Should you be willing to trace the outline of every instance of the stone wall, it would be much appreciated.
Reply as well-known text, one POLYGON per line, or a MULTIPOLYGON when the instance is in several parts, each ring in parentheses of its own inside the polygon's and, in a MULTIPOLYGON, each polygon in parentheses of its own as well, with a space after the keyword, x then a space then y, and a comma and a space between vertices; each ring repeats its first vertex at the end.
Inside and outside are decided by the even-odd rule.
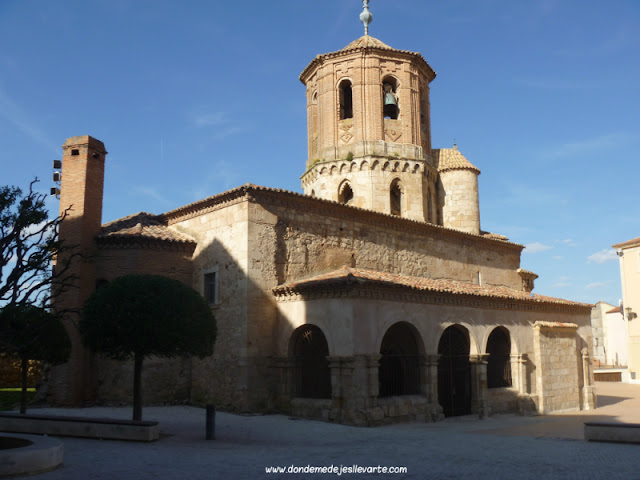
POLYGON ((478 181, 476 172, 468 169, 462 169, 458 170, 448 170, 440 174, 439 203, 442 207, 442 224, 446 227, 458 229, 469 233, 478 234, 480 231, 480 219, 479 204, 478 181))
POLYGON ((547 322, 540 322, 534 326, 534 337, 535 359, 537 370, 537 392, 539 401, 538 408, 541 413, 574 409, 576 404, 580 406, 580 392, 582 372, 581 359, 578 355, 576 331, 578 325, 564 324, 567 326, 552 326, 547 322))

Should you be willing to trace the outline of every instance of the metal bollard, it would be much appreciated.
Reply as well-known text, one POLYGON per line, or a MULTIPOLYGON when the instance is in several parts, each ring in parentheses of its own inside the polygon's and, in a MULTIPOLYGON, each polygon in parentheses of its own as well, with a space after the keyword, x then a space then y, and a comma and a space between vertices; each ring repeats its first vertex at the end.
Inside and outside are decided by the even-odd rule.
POLYGON ((215 405, 209 404, 206 407, 206 440, 215 440, 215 416, 216 412, 215 409, 215 405))

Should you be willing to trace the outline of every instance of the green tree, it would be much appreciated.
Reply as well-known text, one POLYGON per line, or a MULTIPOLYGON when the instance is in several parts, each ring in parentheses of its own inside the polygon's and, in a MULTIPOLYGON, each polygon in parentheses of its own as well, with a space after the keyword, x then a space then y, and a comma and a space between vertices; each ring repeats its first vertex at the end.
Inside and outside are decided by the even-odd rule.
POLYGON ((33 360, 56 364, 67 361, 71 352, 71 343, 66 330, 60 320, 43 308, 24 304, 9 304, 0 309, 0 335, 3 339, 0 352, 14 358, 18 358, 21 362, 21 391, 20 413, 26 414, 28 361, 33 360))
POLYGON ((215 319, 207 303, 198 292, 178 281, 161 276, 149 275, 128 275, 119 278, 94 292, 86 301, 80 327, 85 344, 94 351, 103 353, 108 357, 120 360, 134 358, 133 420, 142 420, 142 385, 141 379, 143 359, 150 356, 171 357, 192 355, 203 358, 212 354, 217 331, 215 319))

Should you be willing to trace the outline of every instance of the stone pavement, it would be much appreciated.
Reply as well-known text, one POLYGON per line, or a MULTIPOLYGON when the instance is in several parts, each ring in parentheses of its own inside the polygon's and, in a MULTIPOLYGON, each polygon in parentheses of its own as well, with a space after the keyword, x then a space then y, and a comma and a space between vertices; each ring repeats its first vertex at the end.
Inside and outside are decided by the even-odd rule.
MULTIPOLYGON (((246 416, 217 413, 216 441, 205 441, 204 409, 192 407, 148 407, 144 409, 144 419, 160 421, 162 439, 151 444, 64 438, 64 466, 54 471, 38 475, 37 480, 86 479, 311 479, 336 477, 350 479, 457 479, 461 478, 490 479, 640 479, 640 445, 594 443, 582 441, 582 423, 587 419, 640 422, 640 385, 597 383, 596 388, 602 407, 592 412, 580 412, 533 417, 498 415, 482 420, 469 416, 448 419, 439 423, 411 423, 372 428, 351 427, 307 420, 292 419, 282 415, 246 416), (355 464, 362 467, 393 466, 407 467, 407 473, 393 474, 267 474, 264 467, 350 466, 355 464)), ((96 408, 86 409, 42 409, 37 412, 129 418, 131 408, 96 408)))

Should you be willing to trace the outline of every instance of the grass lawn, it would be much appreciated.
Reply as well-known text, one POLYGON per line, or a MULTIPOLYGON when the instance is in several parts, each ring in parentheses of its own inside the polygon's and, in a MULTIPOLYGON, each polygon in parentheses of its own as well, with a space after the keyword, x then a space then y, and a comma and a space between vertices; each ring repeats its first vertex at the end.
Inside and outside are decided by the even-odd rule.
MULTIPOLYGON (((0 411, 11 410, 19 405, 20 401, 21 389, 19 388, 0 388, 0 411)), ((27 388, 27 403, 31 402, 35 394, 35 388, 27 388)))

